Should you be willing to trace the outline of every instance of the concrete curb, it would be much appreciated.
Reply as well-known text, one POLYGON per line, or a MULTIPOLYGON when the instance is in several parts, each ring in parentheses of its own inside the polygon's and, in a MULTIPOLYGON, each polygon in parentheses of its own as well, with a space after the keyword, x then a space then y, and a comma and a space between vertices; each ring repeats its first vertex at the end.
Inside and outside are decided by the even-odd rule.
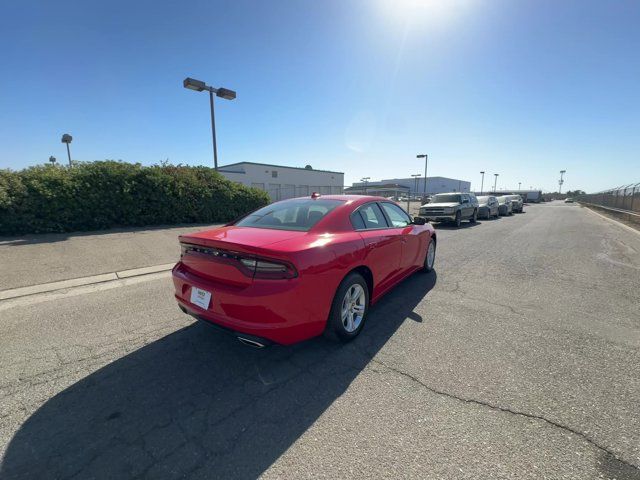
POLYGON ((0 291, 0 301, 59 290, 75 287, 107 282, 171 270, 176 263, 166 264, 144 267, 103 274, 95 275, 60 281, 46 283, 0 291))
POLYGON ((596 211, 590 207, 585 205, 585 208, 592 213, 607 221, 634 233, 636 234, 640 234, 640 231, 617 220, 608 216, 602 214, 596 211))

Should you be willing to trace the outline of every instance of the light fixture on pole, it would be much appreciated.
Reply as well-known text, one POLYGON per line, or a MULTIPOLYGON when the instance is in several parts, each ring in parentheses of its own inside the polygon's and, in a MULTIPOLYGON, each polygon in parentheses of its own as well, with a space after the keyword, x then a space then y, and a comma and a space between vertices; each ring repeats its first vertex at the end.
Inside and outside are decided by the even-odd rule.
POLYGON ((495 176, 494 189, 494 194, 496 191, 497 183, 497 179, 499 175, 500 174, 495 173, 494 176, 495 176))
POLYGON ((184 79, 183 84, 184 88, 200 92, 205 90, 209 92, 212 131, 214 163, 215 170, 218 169, 216 136, 213 94, 221 98, 228 100, 232 100, 236 98, 236 92, 225 88, 216 88, 205 85, 205 82, 194 79, 187 77, 189 78, 184 79))
POLYGON ((562 170, 560 171, 559 188, 559 194, 561 194, 562 186, 564 182, 563 176, 566 172, 566 170, 562 170))
POLYGON ((68 134, 63 134, 62 139, 61 137, 61 142, 66 144, 66 145, 68 156, 69 165, 71 168, 72 164, 70 153, 70 149, 69 145, 72 141, 72 136, 68 134))
POLYGON ((54 156, 51 156, 49 157, 49 161, 53 166, 56 162, 56 158, 54 156))
POLYGON ((428 159, 428 155, 426 154, 419 154, 415 157, 420 158, 424 158, 425 160, 424 181, 424 186, 423 195, 426 196, 427 192, 427 173, 428 159))
POLYGON ((480 171, 480 173, 482 176, 481 185, 481 189, 480 194, 482 197, 483 191, 483 187, 485 171, 480 171))
POLYGON ((367 192, 367 188, 368 180, 371 178, 369 177, 363 177, 362 179, 361 177, 361 182, 364 182, 364 193, 366 196, 367 192))

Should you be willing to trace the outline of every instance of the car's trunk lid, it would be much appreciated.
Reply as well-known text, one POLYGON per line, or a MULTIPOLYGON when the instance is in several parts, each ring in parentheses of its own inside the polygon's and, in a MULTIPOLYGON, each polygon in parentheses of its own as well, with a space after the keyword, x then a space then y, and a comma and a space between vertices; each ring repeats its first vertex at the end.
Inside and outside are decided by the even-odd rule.
POLYGON ((241 262, 242 258, 266 257, 271 259, 289 261, 286 255, 269 248, 275 244, 300 236, 304 236, 308 232, 244 227, 228 226, 212 230, 183 235, 179 237, 181 244, 186 247, 186 252, 182 255, 181 260, 188 270, 204 278, 240 287, 251 284, 253 279, 241 262))

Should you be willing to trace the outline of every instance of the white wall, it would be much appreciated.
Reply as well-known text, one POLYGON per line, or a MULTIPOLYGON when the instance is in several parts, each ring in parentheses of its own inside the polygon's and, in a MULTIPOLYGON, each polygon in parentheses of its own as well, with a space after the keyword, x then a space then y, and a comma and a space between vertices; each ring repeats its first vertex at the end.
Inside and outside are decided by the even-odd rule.
POLYGON ((220 167, 220 173, 230 180, 252 187, 260 188, 267 191, 274 201, 284 199, 310 195, 313 191, 325 194, 342 194, 344 186, 344 173, 292 168, 260 164, 242 163, 225 167, 220 167))

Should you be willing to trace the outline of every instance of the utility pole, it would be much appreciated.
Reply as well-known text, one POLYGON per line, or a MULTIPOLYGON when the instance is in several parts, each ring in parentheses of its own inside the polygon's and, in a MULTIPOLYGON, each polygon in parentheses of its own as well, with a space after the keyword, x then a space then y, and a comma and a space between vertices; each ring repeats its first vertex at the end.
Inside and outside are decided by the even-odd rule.
POLYGON ((480 194, 482 197, 483 191, 483 187, 485 171, 482 171, 480 172, 482 176, 481 185, 481 189, 480 194))
POLYGON ((559 194, 561 194, 562 188, 562 186, 564 182, 563 176, 566 172, 566 170, 562 170, 560 171, 559 188, 559 194))
POLYGON ((499 175, 500 174, 496 173, 493 175, 495 176, 494 189, 494 194, 496 191, 497 183, 497 179, 499 175))

